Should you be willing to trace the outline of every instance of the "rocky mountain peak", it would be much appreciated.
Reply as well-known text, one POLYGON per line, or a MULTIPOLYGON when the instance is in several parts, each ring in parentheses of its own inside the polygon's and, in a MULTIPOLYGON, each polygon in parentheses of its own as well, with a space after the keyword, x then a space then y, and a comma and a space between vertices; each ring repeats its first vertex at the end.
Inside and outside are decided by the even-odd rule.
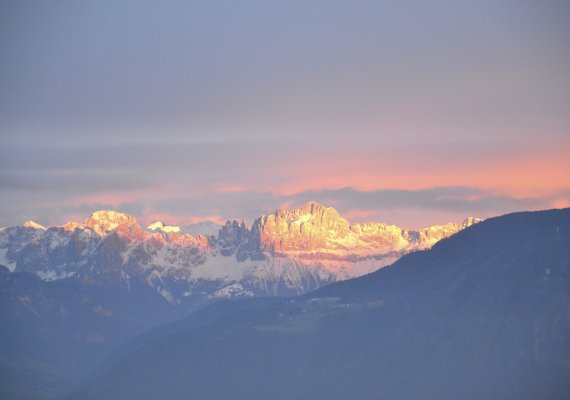
POLYGON ((275 213, 275 219, 284 221, 289 224, 295 223, 300 224, 310 223, 310 224, 319 226, 325 224, 329 228, 335 225, 340 225, 348 227, 349 223, 345 219, 341 217, 337 210, 332 207, 328 207, 313 201, 311 201, 306 203, 297 209, 289 210, 278 209, 275 213))
POLYGON ((328 208, 332 208, 333 207, 328 207, 314 201, 309 201, 303 205, 298 209, 292 211, 294 212, 296 211, 304 214, 319 215, 323 214, 328 208))
POLYGON ((275 214, 261 217, 254 224, 255 231, 259 233, 259 240, 262 250, 281 253, 294 250, 309 251, 325 248, 332 238, 343 238, 350 234, 350 226, 347 220, 341 217, 339 213, 332 207, 327 207, 315 202, 311 201, 297 209, 291 210, 278 209, 275 214))
POLYGON ((109 232, 114 230, 118 227, 123 225, 127 227, 138 226, 136 218, 127 214, 110 210, 95 211, 83 224, 93 229, 97 233, 102 236, 109 232))
POLYGON ((464 229, 469 227, 473 225, 482 221, 482 219, 475 217, 469 216, 463 221, 461 225, 461 229, 464 229))

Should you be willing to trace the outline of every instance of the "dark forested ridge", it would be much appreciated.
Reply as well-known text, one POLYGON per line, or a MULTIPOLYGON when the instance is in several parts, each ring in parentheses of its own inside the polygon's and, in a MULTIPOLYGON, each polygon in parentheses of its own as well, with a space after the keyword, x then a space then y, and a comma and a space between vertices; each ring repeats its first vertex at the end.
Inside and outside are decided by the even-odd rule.
POLYGON ((103 286, 88 284, 72 279, 49 282, 43 281, 35 275, 24 272, 10 272, 0 265, 0 313, 2 320, 0 327, 0 399, 41 399, 50 398, 64 390, 77 379, 92 369, 114 349, 125 341, 157 325, 179 318, 184 314, 175 309, 164 299, 142 282, 133 281, 129 287, 120 284, 103 286))

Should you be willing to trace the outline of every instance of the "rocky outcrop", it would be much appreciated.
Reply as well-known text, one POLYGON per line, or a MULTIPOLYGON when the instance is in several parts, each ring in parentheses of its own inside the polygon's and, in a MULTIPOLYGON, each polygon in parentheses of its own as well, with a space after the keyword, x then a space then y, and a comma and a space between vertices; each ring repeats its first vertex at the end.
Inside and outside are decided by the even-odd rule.
POLYGON ((434 243, 459 231, 479 221, 478 219, 470 217, 460 225, 453 223, 435 226, 417 231, 403 229, 397 226, 378 223, 371 223, 350 225, 334 208, 324 206, 314 202, 309 202, 298 209, 289 211, 279 209, 272 215, 261 217, 255 221, 253 226, 259 233, 260 250, 279 255, 296 254, 305 256, 317 253, 342 256, 369 256, 375 254, 383 254, 396 251, 410 251, 431 247, 434 243))
POLYGON ((231 222, 229 221, 220 229, 217 240, 217 244, 221 255, 226 256, 235 256, 237 261, 240 262, 249 259, 256 261, 260 261, 265 259, 262 249, 260 246, 258 227, 254 226, 249 230, 243 220, 240 224, 235 220, 231 222))
POLYGON ((351 233, 348 221, 341 217, 333 207, 326 207, 314 202, 309 202, 300 208, 292 211, 279 209, 272 215, 261 217, 255 221, 254 225, 259 232, 259 238, 261 250, 276 253, 281 253, 318 250, 323 249, 337 249, 343 239, 348 238, 351 233))

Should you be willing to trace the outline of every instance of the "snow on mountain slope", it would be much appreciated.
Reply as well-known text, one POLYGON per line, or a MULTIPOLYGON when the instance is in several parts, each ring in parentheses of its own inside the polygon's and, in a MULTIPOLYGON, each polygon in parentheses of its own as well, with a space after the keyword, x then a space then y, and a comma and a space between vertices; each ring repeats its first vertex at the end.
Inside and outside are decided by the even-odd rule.
POLYGON ((182 227, 181 230, 184 233, 193 235, 216 236, 220 230, 221 226, 211 221, 201 221, 182 227))
POLYGON ((16 263, 8 257, 8 248, 1 248, 0 251, 0 265, 2 265, 6 267, 12 272, 14 271, 16 267, 16 263))
POLYGON ((373 223, 351 225, 333 208, 310 202, 295 210, 277 210, 274 214, 260 217, 249 228, 243 223, 229 221, 221 227, 207 221, 183 227, 164 225, 160 220, 142 229, 134 216, 114 211, 96 211, 83 223, 71 221, 59 227, 46 227, 27 221, 23 226, 0 229, 0 264, 6 265, 11 271, 33 272, 43 280, 54 280, 72 277, 81 281, 129 285, 133 279, 140 279, 173 304, 194 304, 215 297, 301 294, 328 283, 364 275, 392 263, 405 254, 415 250, 429 248, 435 243, 479 221, 470 217, 460 225, 450 224, 412 231, 392 225, 373 223))

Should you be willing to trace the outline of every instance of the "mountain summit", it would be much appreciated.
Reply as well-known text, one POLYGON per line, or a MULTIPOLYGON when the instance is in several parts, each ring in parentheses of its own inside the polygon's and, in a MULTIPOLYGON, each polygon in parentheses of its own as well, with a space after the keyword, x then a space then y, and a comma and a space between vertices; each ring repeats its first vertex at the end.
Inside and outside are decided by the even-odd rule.
MULTIPOLYGON (((341 217, 339 213, 332 207, 326 207, 315 202, 309 202, 299 208, 291 211, 278 209, 274 215, 264 216, 255 221, 254 225, 260 233, 261 248, 266 251, 278 252, 301 251, 309 251, 322 249, 335 250, 339 248, 339 244, 348 238, 350 233, 350 226, 347 220, 341 217)), ((347 246, 352 244, 346 241, 347 246)))
POLYGON ((130 227, 138 225, 136 218, 130 215, 124 213, 108 210, 95 211, 85 222, 84 225, 94 230, 98 234, 102 236, 122 225, 126 227, 130 227))

